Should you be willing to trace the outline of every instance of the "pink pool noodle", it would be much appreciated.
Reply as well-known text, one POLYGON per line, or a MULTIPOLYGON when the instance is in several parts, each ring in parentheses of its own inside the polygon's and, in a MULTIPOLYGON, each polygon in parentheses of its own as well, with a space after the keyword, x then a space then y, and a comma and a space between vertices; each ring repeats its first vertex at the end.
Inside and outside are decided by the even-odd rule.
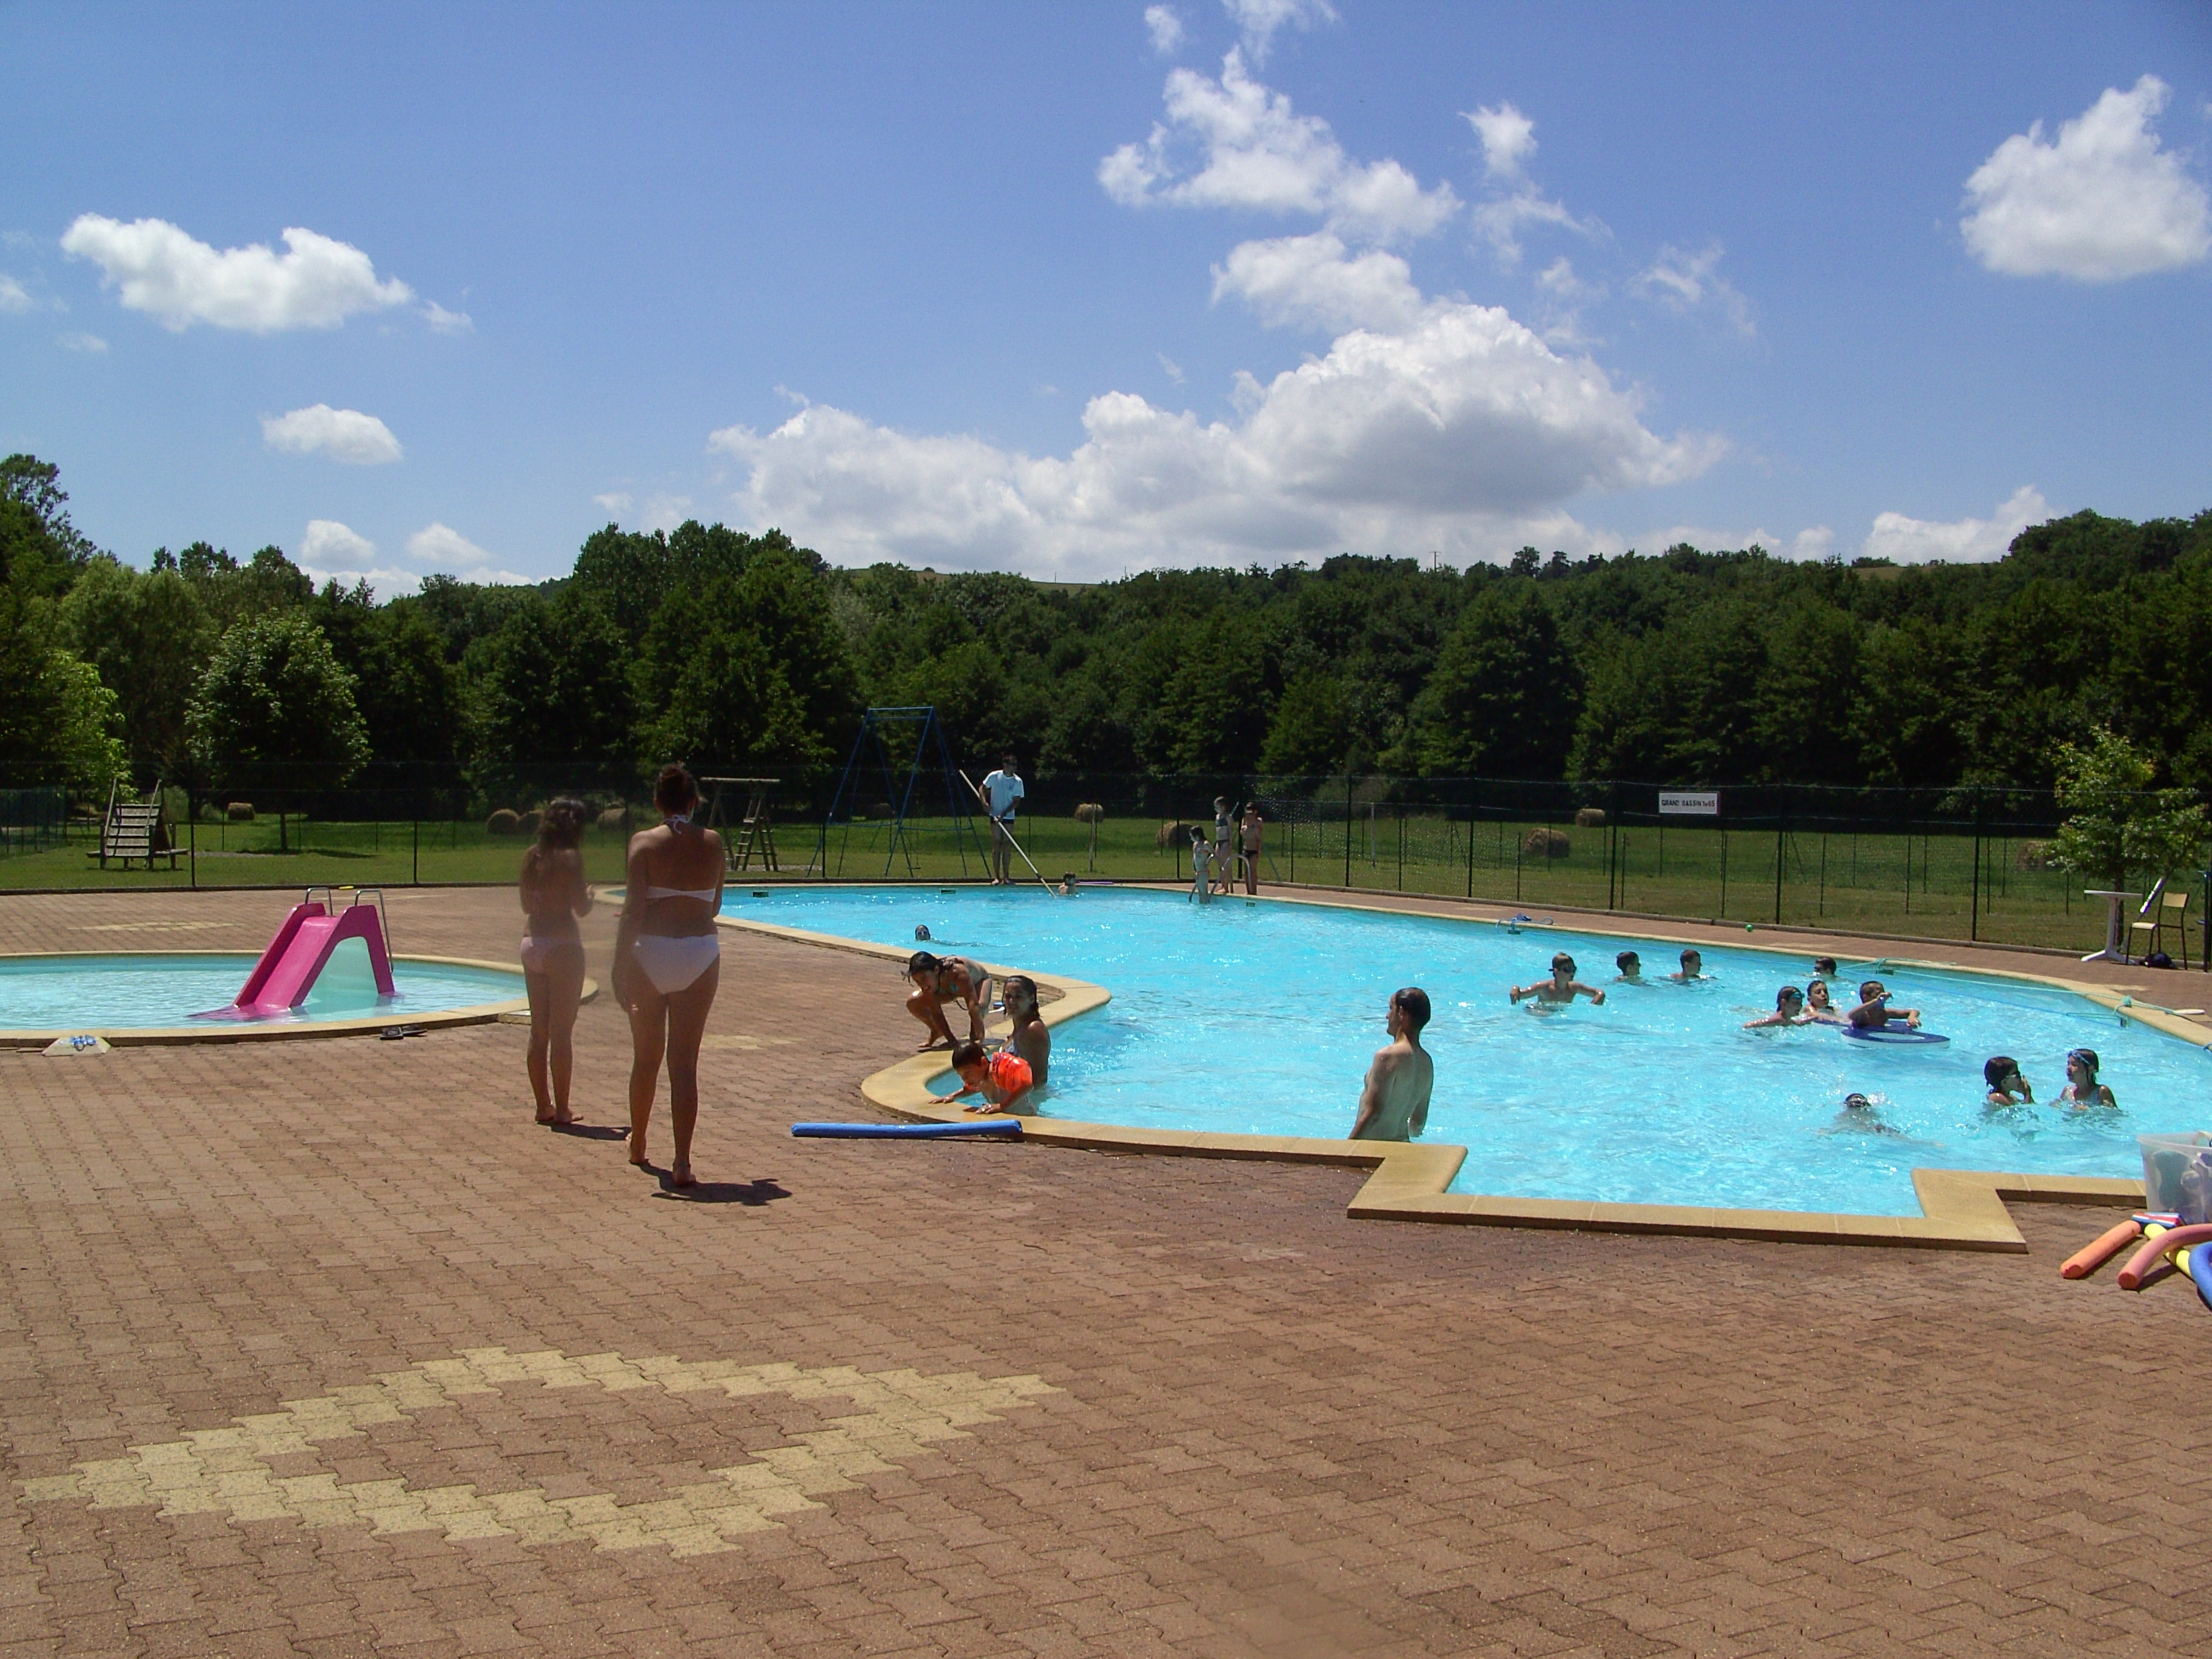
POLYGON ((2212 1241, 2212 1224, 2194 1224, 2172 1229, 2144 1243, 2118 1275, 2120 1287, 2131 1291, 2139 1289, 2147 1276, 2162 1256, 2178 1248, 2212 1241))
POLYGON ((2141 1224, 2130 1218, 2116 1224, 2069 1257, 2062 1265, 2060 1270, 2063 1278, 2071 1280, 2086 1277, 2140 1235, 2141 1224))

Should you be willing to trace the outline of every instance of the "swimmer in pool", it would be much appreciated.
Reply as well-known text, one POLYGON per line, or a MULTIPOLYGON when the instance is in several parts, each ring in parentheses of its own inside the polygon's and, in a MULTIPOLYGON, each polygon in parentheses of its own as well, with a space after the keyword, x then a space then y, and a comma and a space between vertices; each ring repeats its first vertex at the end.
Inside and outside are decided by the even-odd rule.
POLYGON ((1838 977, 1838 962, 1834 957, 1823 956, 1815 959, 1813 967, 1813 974, 1815 977, 1825 980, 1838 977))
POLYGON ((916 924, 914 933, 915 940, 919 943, 931 942, 933 936, 927 924, 916 924))
POLYGON ((1668 976, 1673 981, 1684 984, 1699 981, 1706 977, 1703 971, 1701 953, 1694 949, 1686 949, 1680 952, 1679 971, 1668 976))
POLYGON ((1640 958, 1638 953, 1633 951, 1626 951, 1618 954, 1616 958, 1617 982, 1642 984, 1640 958))
POLYGON ((1575 978, 1576 964, 1571 956, 1561 951, 1552 959, 1552 978, 1524 987, 1512 988, 1510 1000, 1516 1006, 1526 998, 1533 998, 1541 1005, 1571 1005, 1577 995, 1588 995, 1595 1005, 1603 1005, 1606 996, 1604 990, 1578 982, 1575 978))
POLYGON ((1919 1010, 1895 1008, 1890 1006, 1890 994, 1880 980, 1868 980, 1859 987, 1860 1002, 1848 1012, 1846 1018, 1850 1025, 1859 1030, 1881 1030, 1891 1021, 1902 1020, 1912 1030, 1919 1029, 1921 1016, 1919 1010))
POLYGON ((2000 1055, 1990 1058, 1984 1064, 1985 1106, 1998 1108, 2034 1103, 2032 1088, 2019 1069, 2018 1062, 2010 1056, 2000 1055))
POLYGON ((979 1042, 966 1042, 955 1046, 951 1059, 964 1085, 946 1099, 957 1100, 971 1094, 981 1094, 982 1103, 963 1108, 967 1112, 981 1115, 1002 1112, 1025 1115, 1034 1079, 1028 1063, 1009 1049, 988 1054, 979 1042))
POLYGON ((908 1012, 927 1028, 928 1036, 917 1053, 953 1045, 955 1040, 944 1011, 944 1004, 963 1005, 968 1015, 970 1041, 981 1042, 989 1000, 990 972, 962 956, 939 957, 927 951, 915 951, 909 958, 906 972, 915 988, 905 1002, 908 1012))
POLYGON ((2058 1097, 2060 1102, 2077 1108, 2096 1105, 2116 1107, 2118 1103, 2112 1090, 2097 1080, 2100 1062, 2095 1051, 2084 1048, 2069 1049, 2066 1060, 2067 1084, 2058 1097))
POLYGON ((1873 1103, 1864 1093, 1855 1092, 1846 1095, 1842 1110, 1832 1127, 1818 1132, 1823 1133, 1855 1133, 1901 1136, 1903 1132, 1884 1122, 1879 1117, 1873 1103))
POLYGON ((1778 989, 1775 1009, 1772 1013, 1745 1023, 1744 1030, 1794 1025, 1806 1023, 1803 1012, 1804 994, 1796 985, 1786 985, 1778 989))
POLYGON ((1041 1017, 1036 983, 1028 975, 1010 975, 1004 981, 1003 1003, 1012 1028, 1006 1047, 1030 1066, 1035 1088, 1043 1090, 1048 1080, 1051 1043, 1050 1033, 1041 1017))
POLYGON ((1844 1023, 1844 1012, 1834 1002, 1826 981, 1819 977, 1808 981, 1804 1018, 1807 1023, 1841 1025, 1844 1023))
POLYGON ((1376 1052, 1363 1086, 1351 1138, 1407 1141, 1424 1133, 1435 1078, 1432 1058, 1421 1045, 1420 1036, 1431 1015, 1430 999, 1420 988, 1407 987, 1393 993, 1388 1008, 1385 1024, 1393 1042, 1376 1052))

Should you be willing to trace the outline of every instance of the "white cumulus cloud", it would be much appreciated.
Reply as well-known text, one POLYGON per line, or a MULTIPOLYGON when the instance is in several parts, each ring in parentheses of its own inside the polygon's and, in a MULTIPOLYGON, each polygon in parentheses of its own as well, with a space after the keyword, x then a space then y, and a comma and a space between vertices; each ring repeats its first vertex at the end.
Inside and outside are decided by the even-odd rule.
POLYGON ((435 521, 409 537, 406 548, 409 557, 419 562, 452 567, 477 567, 489 564, 494 556, 443 523, 435 521))
POLYGON ((365 580, 375 593, 386 599, 418 591, 420 580, 414 573, 376 565, 374 544, 339 521, 312 519, 306 528, 295 562, 318 585, 335 580, 346 588, 365 580))
POLYGON ((1180 48, 1184 38, 1184 27, 1179 15, 1171 6, 1164 4, 1154 4, 1147 7, 1144 14, 1144 20, 1153 50, 1162 57, 1171 56, 1180 48))
POLYGON ((467 313, 448 310, 434 301, 424 301, 422 313, 426 325, 434 332, 447 335, 465 334, 473 331, 473 320, 467 313))
POLYGON ((339 521, 319 519, 309 520, 300 548, 300 561, 330 570, 366 571, 374 562, 375 544, 339 521))
POLYGON ((1285 26, 1304 31, 1339 21, 1329 0, 1224 0, 1224 9, 1238 27, 1246 49, 1250 52, 1255 63, 1265 64, 1275 34, 1285 26))
POLYGON ((319 453, 345 464, 369 465, 398 462, 404 453, 397 439, 380 418, 357 410, 337 409, 320 403, 275 417, 262 417, 261 425, 266 447, 290 453, 319 453))
POLYGON ((1709 310, 1719 315, 1736 333, 1747 338, 1757 333, 1748 301, 1717 270, 1724 251, 1717 241, 1694 255, 1671 246, 1663 246, 1656 261, 1632 282, 1635 291, 1680 314, 1709 310))
POLYGON ((1657 436, 1641 424, 1637 401, 1587 359, 1561 356, 1500 308, 1435 301, 1401 332, 1347 332, 1325 355, 1262 384, 1251 380, 1239 420, 1206 423, 1121 392, 1093 398, 1084 414, 1086 439, 1068 458, 1030 458, 969 436, 905 434, 825 404, 807 408, 766 434, 739 426, 713 433, 708 447, 749 469, 738 504, 757 526, 779 526, 843 564, 887 559, 945 568, 1018 568, 1032 573, 1097 578, 1135 565, 1218 563, 1421 547, 1462 561, 1506 553, 1534 536, 1586 550, 1594 538, 1564 513, 1564 502, 1583 491, 1669 483, 1701 472, 1721 452, 1711 439, 1657 436))
POLYGON ((0 273, 0 313, 22 313, 35 309, 36 302, 17 280, 7 273, 0 273))
POLYGON ((629 510, 634 499, 629 492, 611 491, 596 495, 592 498, 595 503, 609 513, 618 516, 629 510))
POLYGON ((1297 114, 1288 97, 1249 77, 1239 50, 1231 50, 1218 82, 1188 68, 1170 70, 1165 89, 1166 119, 1156 125, 1145 145, 1124 144, 1100 162, 1097 177, 1111 199, 1128 207, 1161 204, 1319 216, 1334 231, 1383 242, 1431 234, 1457 211, 1460 202, 1447 183, 1425 191, 1413 175, 1394 159, 1360 165, 1348 157, 1325 119, 1297 114))
POLYGON ((1425 305, 1405 259, 1376 248, 1353 257, 1338 236, 1322 231, 1310 235, 1243 243, 1231 251, 1224 265, 1214 268, 1213 299, 1233 294, 1245 300, 1269 326, 1312 325, 1336 332, 1361 326, 1399 331, 1417 319, 1425 305))
POLYGON ((69 331, 57 336, 57 342, 66 349, 82 353, 94 354, 105 353, 108 349, 108 343, 104 338, 90 333, 80 331, 69 331))
POLYGON ((1589 238, 1604 234, 1601 223, 1577 217, 1560 203, 1546 198, 1528 174, 1527 165, 1537 149, 1534 122, 1510 102, 1462 112, 1477 135, 1484 151, 1485 173, 1498 193, 1476 206, 1473 216, 1476 230, 1488 241, 1502 264, 1515 265, 1522 256, 1521 231, 1528 225, 1551 225, 1589 238))
POLYGON ((1862 556, 1887 558, 1902 564, 1940 560, 1950 562, 1991 562, 2004 556, 2013 539, 2023 530, 2051 517, 2048 503, 2033 485, 2020 488, 1986 520, 1967 518, 1948 522, 1917 520, 1892 511, 1879 514, 1861 550, 1862 556))
POLYGON ((2106 282, 2197 264, 2212 252, 2212 209, 2204 185, 2187 173, 2179 155, 2162 149, 2152 125, 2171 96, 2166 82, 2147 73, 2127 93, 2109 88, 2084 114, 2063 123, 2055 142, 2045 142, 2040 122, 2004 141, 1966 181, 1967 212, 1960 226, 1968 249, 1990 270, 2014 276, 2057 275, 2084 282, 2106 282))
POLYGON ((400 280, 378 281, 369 256, 356 247, 307 229, 289 227, 282 233, 288 251, 280 255, 261 243, 218 251, 166 221, 147 218, 127 223, 88 213, 72 222, 60 241, 65 252, 94 261, 126 307, 145 312, 174 331, 198 323, 258 333, 339 325, 349 315, 405 304, 415 295, 400 280))

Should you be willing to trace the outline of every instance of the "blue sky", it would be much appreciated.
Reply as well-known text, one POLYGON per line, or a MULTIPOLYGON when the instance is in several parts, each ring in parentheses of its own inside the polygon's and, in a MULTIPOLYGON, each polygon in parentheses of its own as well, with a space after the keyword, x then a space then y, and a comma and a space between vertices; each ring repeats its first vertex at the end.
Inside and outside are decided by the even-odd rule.
POLYGON ((2082 507, 2141 518, 2211 507, 2212 9, 2197 3, 1798 6, 1361 5, 1355 0, 1180 0, 1173 6, 258 7, 6 6, 0 138, 16 163, 0 215, 0 444, 59 462, 80 528, 131 562, 202 536, 240 553, 272 541, 308 565, 404 592, 427 570, 531 579, 562 572, 592 528, 702 519, 785 529, 841 564, 879 559, 1086 580, 1153 564, 1267 564, 1348 550, 1448 558, 1760 542, 1799 555, 1993 557, 2020 523, 2082 507))

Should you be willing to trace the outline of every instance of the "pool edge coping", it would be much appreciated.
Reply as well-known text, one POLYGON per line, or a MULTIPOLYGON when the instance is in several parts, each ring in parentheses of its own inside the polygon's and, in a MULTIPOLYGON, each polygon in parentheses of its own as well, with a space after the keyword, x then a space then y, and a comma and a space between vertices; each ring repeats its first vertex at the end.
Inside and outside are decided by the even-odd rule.
MULTIPOLYGON (((1370 1172, 1346 1209, 1348 1218, 1733 1238, 1768 1242, 1940 1249, 2026 1255, 2028 1246, 2006 1208, 2007 1200, 2118 1207, 2146 1201, 2141 1179, 1916 1168, 1911 1173, 1921 1217, 1557 1200, 1448 1192, 1468 1154, 1460 1146, 1163 1130, 1023 1115, 1023 1139, 1097 1152, 1329 1164, 1370 1172)), ((861 1079, 860 1091, 870 1103, 907 1121, 973 1123, 975 1117, 946 1105, 927 1085, 951 1067, 945 1050, 910 1055, 861 1079)), ((2204 1048, 2204 1036, 2178 1018, 2119 1002, 2119 994, 2058 978, 1927 962, 1928 968, 2037 981, 2074 992, 2204 1048)), ((902 963, 909 951, 836 935, 718 914, 717 926, 902 963)), ((1060 994, 1039 1011, 1048 1027, 1095 1010, 1112 1000, 1103 985, 1030 969, 1017 969, 1060 994)), ((1328 906, 1393 915, 1407 912, 1330 900, 1328 906)))
MULTIPOLYGON (((312 1039, 377 1034, 398 1025, 418 1026, 425 1030, 498 1023, 503 1017, 528 1010, 527 996, 415 1014, 400 1012, 371 1018, 325 1021, 295 1021, 262 1025, 214 1021, 190 1026, 58 1028, 41 1030, 0 1027, 0 1050, 35 1051, 66 1037, 95 1034, 113 1047, 163 1047, 198 1043, 312 1039)), ((204 949, 78 951, 60 951, 0 952, 0 963, 78 957, 106 958, 138 957, 252 957, 254 951, 204 949)), ((462 967, 522 976, 520 967, 475 958, 410 953, 392 956, 392 961, 462 967)), ((600 990, 597 981, 586 977, 580 1001, 592 1000, 600 990)))

